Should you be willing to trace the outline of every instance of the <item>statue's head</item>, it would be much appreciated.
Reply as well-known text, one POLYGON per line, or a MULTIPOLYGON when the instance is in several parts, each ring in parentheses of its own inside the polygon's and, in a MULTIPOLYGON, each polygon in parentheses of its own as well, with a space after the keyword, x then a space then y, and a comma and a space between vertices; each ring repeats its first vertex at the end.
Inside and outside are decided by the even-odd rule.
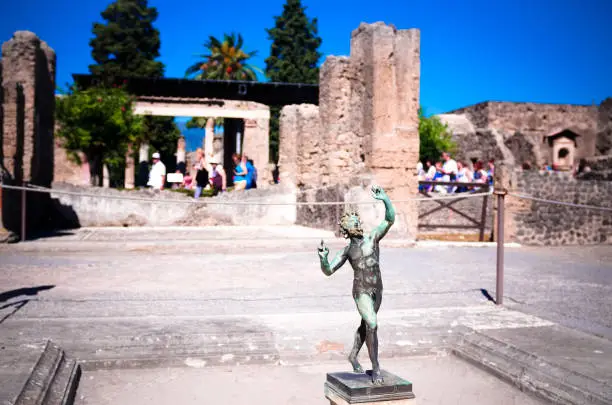
POLYGON ((361 224, 361 220, 358 211, 355 209, 349 209, 344 212, 340 219, 339 224, 341 232, 345 238, 356 237, 363 237, 363 230, 361 224))

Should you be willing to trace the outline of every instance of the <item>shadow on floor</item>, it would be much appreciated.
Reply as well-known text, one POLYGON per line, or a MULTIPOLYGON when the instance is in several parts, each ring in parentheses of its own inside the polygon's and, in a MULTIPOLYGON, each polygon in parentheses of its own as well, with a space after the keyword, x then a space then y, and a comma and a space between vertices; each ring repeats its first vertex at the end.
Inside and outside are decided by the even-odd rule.
POLYGON ((29 296, 33 296, 37 295, 40 291, 44 291, 49 290, 55 287, 55 285, 42 285, 44 286, 29 287, 16 289, 7 291, 0 293, 0 303, 4 302, 16 297, 23 295, 29 296))
MULTIPOLYGON (((0 293, 0 303, 5 302, 13 298, 23 296, 36 296, 40 291, 44 291, 49 290, 55 287, 55 285, 44 285, 33 287, 21 288, 0 293)), ((18 301, 8 303, 0 306, 0 310, 3 310, 7 308, 14 307, 14 309, 0 319, 0 325, 26 305, 30 300, 29 298, 25 298, 18 301)))
POLYGON ((484 297, 495 304, 496 304, 496 302, 495 300, 486 289, 480 289, 480 291, 484 297))

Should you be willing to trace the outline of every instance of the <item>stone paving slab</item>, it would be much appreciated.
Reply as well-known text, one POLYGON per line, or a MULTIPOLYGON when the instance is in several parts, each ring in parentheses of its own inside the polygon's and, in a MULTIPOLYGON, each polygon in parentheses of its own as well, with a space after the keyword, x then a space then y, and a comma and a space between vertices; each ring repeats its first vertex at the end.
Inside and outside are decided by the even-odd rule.
MULTIPOLYGON (((316 313, 284 313, 263 315, 144 317, 114 317, 15 319, 7 320, 0 329, 0 339, 8 344, 17 346, 26 342, 36 343, 41 339, 50 339, 72 355, 97 367, 112 367, 115 361, 125 364, 125 359, 131 359, 134 366, 157 364, 161 365, 183 363, 189 358, 213 364, 259 362, 263 361, 284 363, 310 361, 325 358, 345 358, 351 349, 353 332, 359 324, 358 314, 351 312, 320 312, 316 313)), ((479 330, 494 328, 514 328, 551 325, 548 321, 528 315, 489 305, 388 311, 380 316, 380 355, 390 357, 443 350, 457 328, 467 327, 479 330)))
MULTIPOLYGON (((212 404, 329 405, 323 394, 323 385, 327 372, 347 370, 345 362, 322 362, 314 365, 290 366, 243 366, 173 368, 142 370, 108 370, 85 373, 77 397, 76 405, 100 405, 113 404, 150 405, 175 404, 188 405, 212 404)), ((456 403, 479 405, 537 405, 543 402, 452 356, 429 356, 388 360, 385 365, 389 370, 413 382, 416 399, 410 404, 445 405, 456 403)))

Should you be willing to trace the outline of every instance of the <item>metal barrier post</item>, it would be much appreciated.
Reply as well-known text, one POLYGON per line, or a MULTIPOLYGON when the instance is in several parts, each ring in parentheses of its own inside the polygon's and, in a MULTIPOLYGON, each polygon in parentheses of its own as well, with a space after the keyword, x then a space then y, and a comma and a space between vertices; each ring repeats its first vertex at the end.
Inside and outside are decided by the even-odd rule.
POLYGON ((21 241, 25 241, 26 239, 26 201, 27 195, 26 197, 25 183, 21 183, 23 188, 21 194, 21 241))
POLYGON ((504 268, 504 202, 507 192, 504 188, 500 190, 495 190, 494 193, 497 197, 497 255, 496 278, 496 305, 503 305, 503 290, 504 268))

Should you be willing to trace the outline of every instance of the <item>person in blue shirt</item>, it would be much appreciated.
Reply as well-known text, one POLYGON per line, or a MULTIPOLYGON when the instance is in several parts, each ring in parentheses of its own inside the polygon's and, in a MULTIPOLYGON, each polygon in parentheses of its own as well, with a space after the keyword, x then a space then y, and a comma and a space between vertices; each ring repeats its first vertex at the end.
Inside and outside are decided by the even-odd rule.
POLYGON ((245 155, 243 156, 246 161, 245 166, 246 164, 247 173, 246 177, 247 179, 247 183, 246 188, 249 189, 253 188, 257 188, 256 182, 257 180, 257 171, 253 163, 252 159, 250 159, 245 155))

